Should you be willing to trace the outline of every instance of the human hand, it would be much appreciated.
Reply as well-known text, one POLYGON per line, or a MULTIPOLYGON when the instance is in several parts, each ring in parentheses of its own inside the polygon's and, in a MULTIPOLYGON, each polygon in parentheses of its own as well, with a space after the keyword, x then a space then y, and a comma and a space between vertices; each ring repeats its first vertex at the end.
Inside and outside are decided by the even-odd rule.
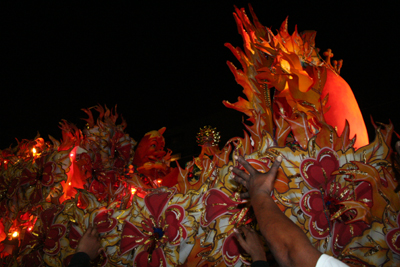
POLYGON ((87 230, 82 237, 79 242, 77 247, 76 252, 83 252, 89 255, 90 259, 93 260, 104 250, 101 246, 100 237, 96 227, 89 226, 87 230))
POLYGON ((239 242, 241 246, 251 257, 253 262, 258 260, 267 261, 266 254, 266 253, 262 244, 261 240, 261 236, 257 234, 254 230, 248 226, 244 226, 240 228, 240 230, 235 228, 234 230, 236 237, 239 242), (241 231, 242 231, 245 237, 245 240, 243 237, 241 233, 241 231))
POLYGON ((274 182, 280 165, 282 160, 282 156, 277 156, 270 170, 266 173, 262 173, 258 171, 254 168, 241 156, 235 156, 235 159, 247 170, 249 174, 246 173, 246 172, 235 167, 231 167, 231 169, 234 174, 234 179, 245 187, 247 188, 248 192, 243 193, 239 194, 242 199, 254 196, 259 193, 266 193, 270 195, 274 187, 274 182))

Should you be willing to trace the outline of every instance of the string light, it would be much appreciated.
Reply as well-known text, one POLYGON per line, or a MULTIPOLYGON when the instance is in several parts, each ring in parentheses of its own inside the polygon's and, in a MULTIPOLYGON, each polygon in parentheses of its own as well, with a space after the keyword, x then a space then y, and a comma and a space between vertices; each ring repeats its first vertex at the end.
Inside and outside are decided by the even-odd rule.
POLYGON ((37 152, 36 148, 32 148, 33 157, 34 155, 35 157, 37 152))
POLYGON ((18 236, 18 232, 16 230, 14 233, 13 231, 12 237, 14 238, 18 236))
POLYGON ((131 188, 131 193, 134 194, 136 194, 134 193, 138 190, 135 188, 131 188))

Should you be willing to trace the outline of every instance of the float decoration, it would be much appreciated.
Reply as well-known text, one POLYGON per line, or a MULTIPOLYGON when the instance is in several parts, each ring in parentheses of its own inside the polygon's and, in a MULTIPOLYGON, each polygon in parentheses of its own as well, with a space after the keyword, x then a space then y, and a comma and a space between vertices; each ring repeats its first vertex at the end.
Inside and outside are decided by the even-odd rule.
POLYGON ((248 224, 257 229, 257 223, 251 208, 251 201, 241 200, 239 193, 245 189, 235 182, 229 170, 230 166, 242 167, 233 159, 233 155, 243 155, 253 167, 262 172, 268 171, 277 155, 282 155, 283 159, 275 184, 273 198, 284 214, 303 230, 314 246, 322 252, 334 256, 351 266, 396 266, 400 264, 400 196, 395 190, 398 185, 389 146, 394 129, 393 125, 377 124, 374 142, 368 143, 365 126, 350 87, 339 75, 343 62, 331 62, 332 50, 323 53, 328 59, 322 60, 315 46, 315 31, 287 33, 287 18, 276 35, 261 24, 250 7, 253 23, 249 19, 243 9, 235 9, 234 17, 244 41, 243 50, 227 44, 241 64, 242 70, 227 62, 237 81, 242 86, 247 99, 240 98, 236 103, 223 102, 226 106, 247 114, 251 125, 245 125, 244 137, 233 137, 220 149, 218 131, 210 126, 203 127, 197 137, 202 153, 183 167, 170 167, 171 151, 164 151, 165 141, 162 135, 166 128, 146 133, 134 153, 136 142, 125 132, 126 122, 113 110, 100 106, 82 110, 88 115, 86 129, 80 129, 66 121, 61 121, 62 141, 50 137, 51 143, 38 136, 33 140, 23 140, 15 147, 2 150, 0 154, 0 209, 3 215, 0 220, 1 262, 3 266, 67 266, 81 237, 91 223, 96 225, 105 250, 92 265, 99 266, 240 266, 250 264, 251 260, 244 252, 233 235, 233 228, 248 224), (338 111, 338 94, 346 95, 342 113, 338 111), (93 110, 98 113, 96 121, 93 110))

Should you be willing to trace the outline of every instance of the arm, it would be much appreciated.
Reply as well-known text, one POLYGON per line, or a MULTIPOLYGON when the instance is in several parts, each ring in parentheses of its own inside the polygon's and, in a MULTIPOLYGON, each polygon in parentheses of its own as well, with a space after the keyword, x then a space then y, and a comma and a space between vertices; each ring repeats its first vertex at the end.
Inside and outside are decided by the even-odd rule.
POLYGON ((253 208, 261 231, 266 240, 268 245, 276 259, 281 266, 315 266, 321 254, 318 250, 313 247, 307 237, 300 228, 296 226, 293 222, 282 213, 270 195, 273 189, 274 181, 282 159, 279 155, 268 173, 261 173, 256 170, 242 157, 236 157, 238 161, 250 174, 236 168, 231 168, 235 175, 235 180, 247 188, 248 192, 241 194, 241 197, 250 197, 253 208))
POLYGON ((82 237, 79 242, 75 253, 70 262, 69 267, 90 266, 90 260, 94 260, 104 250, 101 246, 100 237, 97 231, 96 227, 89 226, 87 230, 82 237))

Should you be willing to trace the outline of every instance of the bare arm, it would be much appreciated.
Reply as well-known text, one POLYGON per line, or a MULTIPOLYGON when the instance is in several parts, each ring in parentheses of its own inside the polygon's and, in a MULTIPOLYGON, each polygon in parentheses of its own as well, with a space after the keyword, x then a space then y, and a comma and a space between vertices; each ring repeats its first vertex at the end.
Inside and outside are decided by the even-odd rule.
POLYGON ((235 175, 235 180, 247 188, 248 192, 240 194, 243 198, 250 196, 252 205, 261 231, 266 240, 268 245, 278 262, 282 266, 307 266, 314 267, 316 264, 321 254, 318 250, 313 247, 307 237, 300 228, 284 215, 272 199, 271 194, 278 169, 282 160, 282 156, 278 156, 269 172, 265 173, 261 173, 254 169, 244 158, 239 156, 237 160, 250 174, 236 168, 231 169, 235 175))

